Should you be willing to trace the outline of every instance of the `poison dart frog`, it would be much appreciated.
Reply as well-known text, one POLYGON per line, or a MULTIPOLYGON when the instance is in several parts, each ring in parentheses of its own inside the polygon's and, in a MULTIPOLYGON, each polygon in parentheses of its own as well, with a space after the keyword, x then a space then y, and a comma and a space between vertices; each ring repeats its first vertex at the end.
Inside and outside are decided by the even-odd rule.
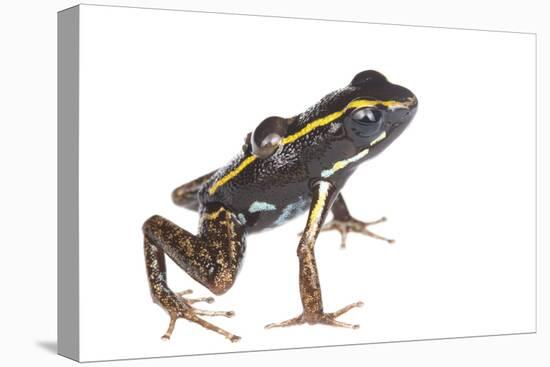
POLYGON ((356 75, 348 85, 329 94, 304 112, 289 118, 274 116, 266 118, 247 136, 240 152, 227 165, 176 188, 172 194, 173 203, 198 212, 200 217, 198 234, 193 234, 161 216, 153 215, 142 225, 147 275, 152 297, 170 316, 169 326, 163 338, 170 339, 178 318, 186 319, 222 335, 234 342, 241 338, 205 320, 203 316, 234 316, 233 311, 210 311, 194 307, 195 302, 214 302, 212 297, 194 298, 184 297, 192 291, 173 292, 167 284, 165 254, 195 280, 217 295, 225 294, 234 284, 244 256, 246 235, 278 226, 307 211, 307 219, 297 247, 299 266, 299 288, 303 311, 297 316, 282 322, 265 325, 270 328, 304 324, 323 324, 357 329, 358 325, 341 322, 337 318, 351 309, 361 306, 362 302, 353 303, 333 312, 324 312, 314 247, 319 231, 335 230, 341 233, 341 247, 345 246, 348 232, 357 232, 390 242, 393 242, 370 231, 368 226, 385 221, 385 217, 371 223, 359 221, 350 215, 341 192, 347 180, 362 163, 376 156, 389 146, 406 128, 416 113, 418 102, 414 94, 404 87, 390 83, 379 71, 367 70, 356 75), (325 224, 325 218, 330 211, 334 218, 325 224))

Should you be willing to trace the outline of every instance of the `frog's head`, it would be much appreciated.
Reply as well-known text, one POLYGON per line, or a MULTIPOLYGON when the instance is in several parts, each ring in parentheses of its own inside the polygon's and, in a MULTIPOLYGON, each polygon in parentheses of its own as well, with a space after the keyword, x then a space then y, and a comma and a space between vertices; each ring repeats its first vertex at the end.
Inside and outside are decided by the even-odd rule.
POLYGON ((356 146, 369 149, 368 156, 373 157, 382 151, 403 132, 415 115, 418 103, 414 94, 409 90, 401 86, 391 83, 381 74, 373 70, 368 70, 357 74, 346 88, 346 95, 349 101, 341 118, 347 134, 348 138, 352 139, 356 146))
POLYGON ((337 137, 341 140, 342 132, 359 149, 367 153, 369 158, 375 156, 391 143, 405 128, 412 119, 416 111, 417 105, 417 100, 413 93, 403 87, 391 83, 381 74, 372 70, 367 70, 356 75, 348 86, 329 94, 302 114, 289 118, 274 116, 269 117, 260 123, 246 141, 251 141, 252 153, 259 158, 267 158, 284 145, 293 142, 298 139, 309 134, 318 134, 317 128, 328 125, 336 127, 327 129, 332 135, 328 138, 337 137))

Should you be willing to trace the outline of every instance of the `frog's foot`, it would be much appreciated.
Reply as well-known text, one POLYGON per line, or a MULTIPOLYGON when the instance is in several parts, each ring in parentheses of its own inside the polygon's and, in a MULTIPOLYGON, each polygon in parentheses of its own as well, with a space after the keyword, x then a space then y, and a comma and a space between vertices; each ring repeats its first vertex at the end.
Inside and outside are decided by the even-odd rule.
POLYGON ((296 325, 300 325, 306 323, 311 324, 323 324, 331 326, 342 327, 354 329, 361 327, 357 324, 352 324, 346 323, 336 320, 336 318, 354 308, 363 306, 364 302, 355 302, 344 307, 332 313, 322 313, 306 314, 305 312, 294 318, 282 322, 269 324, 265 326, 266 329, 278 327, 284 327, 296 325))
POLYGON ((368 228, 369 226, 384 222, 387 220, 385 216, 375 221, 371 222, 363 222, 350 217, 350 219, 344 221, 334 219, 326 224, 320 229, 323 231, 336 230, 340 232, 341 236, 341 247, 343 250, 346 246, 347 234, 353 232, 361 233, 368 236, 388 242, 390 245, 396 241, 393 239, 389 239, 372 232, 368 228))
POLYGON ((211 311, 197 308, 191 305, 198 302, 205 302, 210 303, 214 302, 214 297, 188 298, 183 297, 184 295, 191 294, 193 290, 186 290, 181 292, 173 293, 177 300, 176 304, 168 300, 167 304, 160 303, 170 315, 170 323, 166 332, 162 337, 163 340, 169 340, 173 332, 177 318, 183 318, 196 323, 208 329, 216 332, 224 336, 232 342, 240 341, 240 337, 218 327, 199 317, 200 316, 217 316, 232 317, 236 314, 232 311, 211 311))

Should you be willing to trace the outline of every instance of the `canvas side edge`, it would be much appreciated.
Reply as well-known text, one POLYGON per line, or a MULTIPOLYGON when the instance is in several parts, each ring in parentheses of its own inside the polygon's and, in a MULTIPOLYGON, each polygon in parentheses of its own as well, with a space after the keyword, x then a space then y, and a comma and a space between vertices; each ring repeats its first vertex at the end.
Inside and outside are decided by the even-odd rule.
POLYGON ((57 229, 58 237, 57 312, 57 339, 58 354, 77 361, 80 357, 79 322, 79 246, 78 229, 79 225, 78 206, 78 171, 79 91, 79 39, 80 7, 76 6, 65 10, 58 13, 58 35, 57 64, 58 100, 57 111, 58 115, 57 148, 58 179, 57 188, 58 192, 57 229))

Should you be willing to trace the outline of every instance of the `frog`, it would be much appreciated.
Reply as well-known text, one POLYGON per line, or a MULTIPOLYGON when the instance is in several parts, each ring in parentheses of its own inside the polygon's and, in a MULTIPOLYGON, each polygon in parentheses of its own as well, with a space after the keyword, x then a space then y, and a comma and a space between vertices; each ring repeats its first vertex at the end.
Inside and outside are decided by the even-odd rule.
POLYGON ((172 191, 172 202, 199 214, 198 234, 193 234, 160 215, 153 215, 142 225, 146 271, 151 297, 170 317, 169 326, 162 339, 170 340, 177 319, 185 319, 221 335, 233 342, 239 341, 240 337, 206 320, 210 316, 234 317, 234 311, 214 311, 195 307, 198 302, 213 303, 214 297, 190 298, 191 289, 175 293, 168 285, 166 270, 166 255, 193 279, 217 296, 224 294, 233 286, 242 265, 248 235, 281 226, 290 220, 307 213, 304 230, 300 233, 296 252, 299 265, 299 294, 303 312, 287 320, 266 325, 267 329, 305 324, 318 324, 355 329, 360 325, 342 322, 337 318, 350 310, 362 306, 364 302, 358 301, 331 312, 325 312, 314 248, 320 231, 338 231, 341 236, 340 247, 345 248, 348 233, 358 233, 391 243, 395 241, 370 231, 369 226, 386 221, 385 217, 367 223, 351 216, 341 191, 349 178, 361 164, 375 157, 387 148, 409 125, 417 111, 418 99, 409 89, 390 82, 380 71, 366 70, 355 75, 349 84, 328 94, 303 112, 291 117, 269 116, 247 134, 237 154, 228 164, 180 186, 172 191), (325 223, 326 217, 330 212, 333 218, 325 223))

